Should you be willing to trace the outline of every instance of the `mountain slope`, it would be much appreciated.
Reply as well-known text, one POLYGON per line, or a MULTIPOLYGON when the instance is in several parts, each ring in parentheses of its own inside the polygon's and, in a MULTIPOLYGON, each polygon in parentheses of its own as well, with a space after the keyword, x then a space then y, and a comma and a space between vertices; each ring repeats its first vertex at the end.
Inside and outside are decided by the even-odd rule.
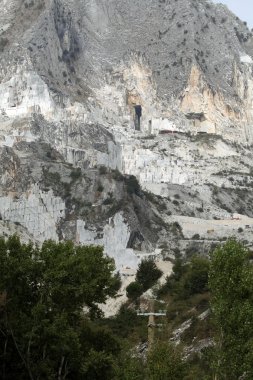
POLYGON ((1 7, 4 11, 0 19, 0 139, 2 161, 0 187, 0 211, 3 221, 18 223, 33 235, 35 240, 68 238, 77 242, 104 244, 106 252, 116 258, 118 268, 129 265, 135 267, 140 257, 151 256, 172 257, 178 248, 184 252, 205 251, 228 235, 237 235, 252 244, 251 233, 253 212, 251 206, 252 171, 253 77, 253 37, 246 25, 225 7, 206 0, 162 0, 158 1, 124 0, 38 0, 13 0, 8 2, 0 0, 1 7), (142 189, 138 185, 132 175, 136 176, 142 189))

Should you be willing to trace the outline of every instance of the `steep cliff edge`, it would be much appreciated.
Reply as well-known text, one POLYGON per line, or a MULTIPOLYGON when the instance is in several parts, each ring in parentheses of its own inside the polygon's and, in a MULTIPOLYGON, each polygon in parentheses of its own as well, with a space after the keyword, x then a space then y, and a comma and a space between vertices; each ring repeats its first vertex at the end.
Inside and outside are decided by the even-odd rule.
POLYGON ((134 268, 142 255, 171 256, 177 247, 185 251, 206 249, 227 235, 237 235, 240 227, 245 231, 240 235, 251 244, 250 230, 253 213, 251 206, 253 121, 253 37, 247 26, 225 7, 206 0, 145 0, 145 7, 142 0, 37 0, 1 0, 0 33, 0 142, 1 152, 0 213, 3 220, 19 224, 33 235, 35 240, 68 238, 77 242, 103 244, 107 253, 115 257, 119 268, 130 263, 134 268), (191 239, 198 225, 201 220, 206 227, 198 238, 191 239), (221 219, 224 230, 219 226, 208 221, 221 219), (243 215, 239 219, 234 217, 235 212, 243 215), (142 189, 135 180, 132 175, 136 176, 142 189))

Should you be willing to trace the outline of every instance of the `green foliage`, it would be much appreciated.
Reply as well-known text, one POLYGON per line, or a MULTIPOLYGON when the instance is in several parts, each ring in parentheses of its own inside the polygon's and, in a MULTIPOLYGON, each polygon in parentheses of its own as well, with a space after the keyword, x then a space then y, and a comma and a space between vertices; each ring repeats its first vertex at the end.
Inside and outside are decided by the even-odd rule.
POLYGON ((143 363, 141 359, 129 354, 129 352, 130 351, 124 352, 121 358, 120 362, 120 366, 117 367, 115 372, 115 376, 112 380, 141 380, 145 379, 144 375, 145 376, 143 363))
POLYGON ((124 180, 124 176, 122 175, 118 169, 116 169, 112 171, 112 177, 114 180, 119 182, 124 180))
MULTIPOLYGON (((197 344, 199 340, 214 336, 213 329, 215 328, 215 346, 199 354, 191 354, 185 363, 180 349, 169 343, 165 330, 159 335, 158 331, 155 336, 168 341, 157 341, 145 360, 131 348, 147 340, 147 319, 138 317, 135 311, 124 305, 115 317, 107 320, 100 318, 101 313, 97 305, 103 303, 108 296, 113 296, 120 287, 120 275, 113 275, 115 268, 112 260, 103 256, 102 247, 75 247, 71 242, 63 243, 45 242, 41 248, 30 244, 22 244, 15 235, 7 240, 0 239, 0 378, 6 380, 18 379, 77 380, 177 380, 211 379, 224 380, 252 379, 253 367, 253 273, 250 254, 243 246, 234 240, 230 240, 223 246, 216 248, 210 261, 206 258, 195 256, 186 264, 179 257, 175 260, 173 272, 159 293, 167 302, 166 308, 169 330, 177 328, 182 322, 191 319, 191 327, 181 334, 181 343, 186 345, 197 344), (211 316, 201 320, 197 317, 209 307, 210 291, 211 293, 211 316), (83 306, 90 312, 84 314, 83 306)), ((128 298, 135 301, 142 292, 154 285, 161 274, 153 261, 144 261, 139 265, 136 280, 127 287, 128 298)))
POLYGON ((241 378, 249 380, 252 379, 253 367, 253 272, 252 266, 249 262, 249 253, 242 245, 234 240, 230 240, 223 246, 221 246, 215 250, 211 258, 211 264, 209 278, 209 285, 211 292, 211 307, 213 315, 213 319, 216 330, 216 346, 215 355, 213 361, 213 366, 218 379, 224 379, 235 380, 241 378))
POLYGON ((126 289, 127 295, 129 299, 134 300, 135 300, 142 295, 141 294, 153 286, 161 276, 163 272, 159 270, 156 265, 154 261, 148 260, 143 260, 139 265, 136 276, 136 280, 137 281, 130 283, 126 289))
POLYGON ((142 287, 144 292, 145 291, 153 286, 161 276, 162 275, 162 271, 158 269, 154 261, 148 260, 143 260, 139 265, 136 276, 136 279, 142 287))
POLYGON ((186 299, 190 297, 195 294, 199 294, 204 293, 208 291, 208 274, 210 262, 207 258, 197 256, 193 256, 190 262, 185 264, 183 262, 180 258, 176 259, 173 268, 173 272, 171 276, 167 280, 166 284, 159 291, 159 295, 165 294, 169 292, 178 299, 186 299))
POLYGON ((120 349, 120 345, 119 340, 114 337, 111 332, 107 328, 95 326, 94 323, 88 322, 84 323, 80 338, 82 346, 82 352, 84 352, 82 366, 82 371, 85 376, 85 379, 90 380, 97 379, 102 380, 107 379, 111 379, 114 373, 115 359, 119 353, 120 349))
POLYGON ((172 345, 168 343, 158 342, 153 348, 148 357, 147 369, 148 375, 148 380, 176 380, 183 379, 186 374, 186 366, 182 359, 182 355, 179 349, 172 345))
POLYGON ((173 270, 173 278, 177 281, 179 281, 182 277, 183 275, 186 271, 186 266, 183 265, 183 263, 182 259, 178 258, 177 258, 174 263, 173 270))
POLYGON ((75 168, 71 171, 70 176, 73 182, 77 181, 81 176, 82 174, 81 168, 75 168))
POLYGON ((127 191, 129 195, 136 194, 134 195, 140 196, 141 192, 141 189, 138 181, 136 177, 132 175, 129 175, 131 176, 125 177, 125 180, 127 191))
POLYGON ((136 298, 140 297, 143 292, 143 288, 142 285, 138 282, 133 282, 129 284, 126 289, 127 297, 133 300, 138 299, 136 298))
POLYGON ((119 279, 113 275, 115 267, 112 260, 103 256, 102 247, 75 247, 71 242, 63 243, 45 242, 41 248, 28 244, 23 244, 14 236, 6 240, 0 238, 0 377, 6 379, 56 379, 111 379, 112 356, 119 351, 119 344, 109 333, 101 330, 96 332, 91 322, 83 317, 83 307, 86 306, 92 318, 99 316, 101 312, 96 304, 105 302, 106 298, 114 295, 119 286, 119 279))
POLYGON ((199 293, 203 293, 207 291, 208 289, 208 280, 209 262, 206 258, 194 256, 191 260, 190 264, 189 264, 187 273, 185 274, 184 283, 184 288, 185 294, 191 295, 199 293))
POLYGON ((113 198, 109 197, 107 198, 103 201, 103 205, 110 205, 114 203, 115 201, 113 198))
POLYGON ((104 186, 100 183, 99 182, 97 189, 98 192, 102 193, 104 189, 104 186))
POLYGON ((128 346, 133 345, 139 344, 140 341, 145 342, 147 338, 147 322, 144 318, 140 318, 132 308, 128 308, 125 304, 120 309, 116 316, 112 318, 106 320, 100 321, 107 326, 109 326, 113 333, 118 337, 124 339, 128 346))
POLYGON ((59 173, 58 172, 54 172, 46 171, 48 172, 44 172, 46 178, 45 183, 49 186, 53 184, 57 184, 61 182, 61 177, 59 173))
POLYGON ((105 175, 107 172, 107 168, 104 166, 100 166, 99 169, 99 174, 101 175, 105 175))

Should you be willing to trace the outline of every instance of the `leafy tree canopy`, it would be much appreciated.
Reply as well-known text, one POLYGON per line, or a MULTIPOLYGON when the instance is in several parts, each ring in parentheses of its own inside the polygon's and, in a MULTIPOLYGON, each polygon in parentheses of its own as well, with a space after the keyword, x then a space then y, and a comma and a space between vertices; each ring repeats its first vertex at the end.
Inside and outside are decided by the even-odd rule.
POLYGON ((152 287, 161 276, 162 275, 162 271, 158 269, 154 261, 148 260, 143 260, 139 265, 136 276, 136 281, 142 286, 144 291, 152 287))
POLYGON ((211 263, 209 277, 209 285, 211 292, 211 306, 214 324, 216 329, 216 346, 213 364, 216 375, 218 379, 224 379, 235 380, 241 378, 247 380, 252 379, 253 367, 253 270, 252 265, 249 261, 249 252, 239 243, 233 239, 228 241, 225 245, 220 247, 215 250, 211 258, 211 263))
POLYGON ((143 288, 141 284, 140 283, 135 281, 129 284, 126 289, 127 297, 133 300, 138 299, 136 298, 140 297, 143 292, 143 288))
POLYGON ((114 296, 119 286, 119 278, 113 274, 115 269, 113 261, 103 255, 102 247, 86 246, 74 246, 71 242, 59 243, 48 241, 40 248, 31 244, 22 244, 18 237, 14 236, 6 240, 0 238, 0 365, 0 378, 5 379, 73 379, 107 379, 106 374, 110 372, 113 355, 119 348, 117 341, 110 333, 103 330, 97 332, 85 314, 84 306, 93 320, 101 314, 97 304, 105 302, 107 296, 114 296))
POLYGON ((149 380, 167 380, 165 379, 176 380, 183 379, 186 374, 186 366, 182 359, 182 355, 179 348, 177 348, 171 344, 167 343, 159 342, 153 347, 148 357, 147 367, 148 377, 149 380))

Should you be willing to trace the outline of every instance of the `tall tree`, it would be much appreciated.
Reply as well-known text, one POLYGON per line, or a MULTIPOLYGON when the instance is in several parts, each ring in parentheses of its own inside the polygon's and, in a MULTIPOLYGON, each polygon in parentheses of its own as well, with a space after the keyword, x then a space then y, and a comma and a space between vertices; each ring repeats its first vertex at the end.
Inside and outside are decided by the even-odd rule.
POLYGON ((152 287, 156 282, 162 275, 162 270, 158 269, 154 261, 150 260, 144 260, 139 264, 136 276, 136 281, 142 286, 144 291, 152 287))
POLYGON ((111 364, 113 355, 119 350, 119 344, 108 332, 94 331, 91 324, 84 312, 84 306, 93 319, 101 314, 96 304, 105 302, 106 298, 114 295, 119 284, 119 280, 113 273, 115 269, 113 261, 109 258, 103 256, 103 251, 101 247, 75 247, 71 242, 63 243, 45 242, 41 248, 28 244, 21 244, 19 237, 14 236, 6 240, 0 238, 0 366, 0 378, 5 379, 55 379, 59 380, 88 378, 92 368, 92 379, 102 379, 99 373, 103 370, 103 375, 110 372, 108 368, 111 364), (105 341, 110 342, 110 346, 98 338, 102 336, 106 337, 105 341), (96 362, 99 370, 96 372, 96 362))
POLYGON ((235 380, 241 378, 249 380, 252 379, 253 367, 253 274, 252 264, 249 261, 249 252, 239 243, 234 240, 229 240, 225 245, 218 248, 212 253, 209 277, 209 285, 211 292, 211 306, 214 324, 216 329, 216 339, 215 353, 213 363, 216 379, 235 380))
POLYGON ((186 374, 186 365, 182 359, 182 354, 179 348, 167 342, 157 342, 148 356, 147 365, 147 375, 148 380, 176 380, 183 379, 186 374))

